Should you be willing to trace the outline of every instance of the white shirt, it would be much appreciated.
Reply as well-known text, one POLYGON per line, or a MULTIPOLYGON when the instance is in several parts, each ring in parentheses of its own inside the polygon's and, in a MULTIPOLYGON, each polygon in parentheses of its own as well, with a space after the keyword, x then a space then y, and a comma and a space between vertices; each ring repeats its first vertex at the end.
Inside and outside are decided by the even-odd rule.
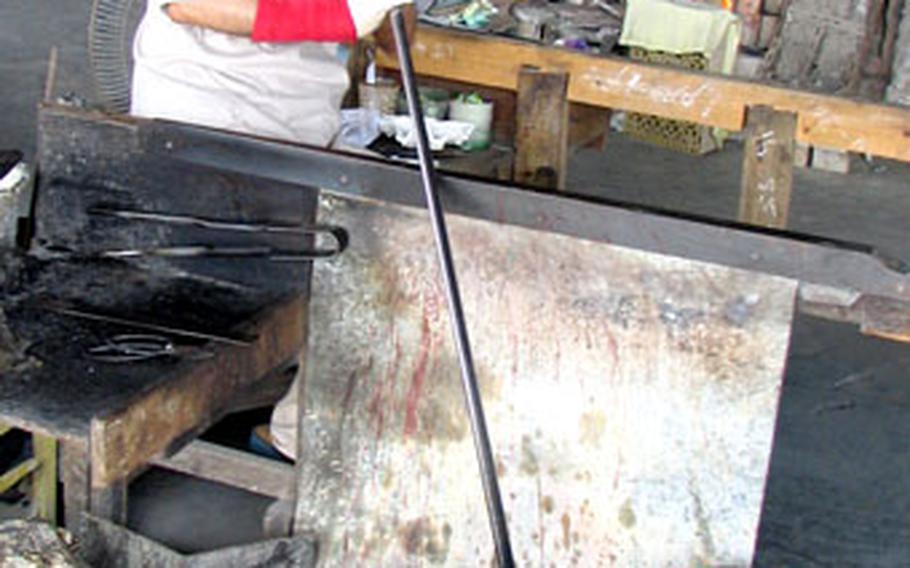
POLYGON ((148 0, 147 10, 135 37, 131 112, 137 116, 167 119, 291 141, 324 146, 330 143, 339 127, 341 101, 350 84, 347 70, 337 56, 337 44, 315 43, 266 44, 212 30, 173 23, 162 8, 170 0, 148 0))

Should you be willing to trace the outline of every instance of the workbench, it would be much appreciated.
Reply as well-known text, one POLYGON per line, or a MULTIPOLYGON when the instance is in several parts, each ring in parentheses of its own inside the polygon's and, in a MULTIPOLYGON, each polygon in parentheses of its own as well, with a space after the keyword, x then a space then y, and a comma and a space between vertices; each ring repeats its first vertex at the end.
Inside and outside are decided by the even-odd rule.
MULTIPOLYGON (((752 224, 786 229, 792 188, 792 170, 796 142, 818 147, 910 162, 910 109, 800 90, 754 81, 645 63, 619 57, 593 55, 512 38, 420 24, 413 43, 414 67, 424 83, 466 90, 477 90, 497 103, 496 133, 502 141, 515 143, 514 182, 564 191, 566 160, 570 147, 594 140, 601 144, 610 111, 631 111, 744 133, 746 148, 743 170, 739 220, 752 224)), ((393 73, 399 67, 395 56, 378 53, 380 66, 393 73)))
MULTIPOLYGON (((359 444, 378 450, 393 448, 403 470, 435 481, 460 470, 436 466, 423 473, 407 452, 434 446, 467 449, 438 438, 439 431, 461 432, 449 378, 455 380, 445 357, 443 324, 426 242, 419 171, 386 161, 173 123, 108 116, 52 106, 41 111, 41 181, 35 250, 49 256, 27 262, 25 285, 30 294, 12 295, 10 327, 29 345, 39 331, 33 297, 77 304, 82 309, 142 319, 166 313, 168 323, 253 341, 252 347, 186 345, 213 353, 202 360, 155 361, 113 373, 84 358, 85 350, 113 332, 53 313, 40 318, 60 331, 25 352, 49 364, 4 377, 0 420, 64 438, 64 483, 69 505, 113 520, 123 519, 125 482, 149 463, 160 463, 221 414, 263 375, 286 362, 307 339, 310 270, 249 260, 240 271, 228 261, 157 260, 93 264, 66 261, 68 251, 93 251, 119 244, 199 236, 192 227, 161 231, 103 221, 85 213, 100 204, 252 220, 308 221, 317 215, 316 185, 321 188, 329 221, 352 227, 352 253, 322 272, 313 337, 318 364, 341 371, 310 377, 308 397, 321 420, 305 424, 297 482, 297 530, 315 530, 349 555, 371 551, 346 551, 345 526, 318 503, 336 493, 356 497, 365 488, 356 475, 371 476, 373 461, 343 476, 337 459, 360 465, 359 444), (375 328, 358 325, 362 314, 378 313, 375 328), (355 360, 374 349, 377 357, 355 360)), ((623 350, 652 344, 624 336, 641 327, 623 302, 601 302, 606 289, 648 304, 654 331, 683 334, 678 347, 718 346, 731 337, 757 342, 755 352, 765 352, 772 338, 780 357, 787 335, 768 330, 768 342, 745 327, 755 314, 747 300, 754 273, 767 274, 783 292, 771 294, 779 308, 826 309, 827 316, 860 324, 865 332, 910 338, 910 279, 895 264, 860 246, 582 197, 441 174, 442 197, 458 247, 470 261, 468 282, 489 284, 484 294, 470 294, 487 316, 508 304, 528 322, 475 318, 488 337, 511 324, 519 352, 533 362, 577 360, 534 347, 534 330, 542 329, 599 365, 622 360, 623 350), (538 281, 545 276, 556 280, 545 305, 534 286, 503 300, 505 285, 538 281), (697 279, 699 290, 655 276, 664 271, 697 279), (596 286, 586 293, 557 294, 557 285, 596 286), (637 272, 639 253, 650 256, 653 270, 637 272), (720 341, 703 342, 697 332, 708 325, 720 341), (713 276, 717 267, 734 270, 729 284, 713 276), (581 322, 593 340, 574 334, 581 322), (577 314, 580 318, 556 326, 562 316, 577 314), (705 313, 687 302, 713 306, 705 313)), ((402 533, 383 536, 385 544, 405 543, 408 554, 432 555, 447 529, 400 516, 402 533)), ((507 377, 517 396, 530 388, 507 362, 516 357, 497 342, 488 342, 491 377, 507 377)), ((721 357, 714 348, 694 351, 730 380, 701 383, 711 388, 735 384, 744 360, 721 357)), ((262 472, 258 492, 286 498, 289 468, 262 472)), ((506 463, 510 472, 522 471, 525 426, 512 431, 506 463)), ((546 512, 546 500, 520 478, 521 511, 546 512)), ((564 560, 585 546, 564 523, 564 560)), ((196 475, 200 462, 179 452, 170 467, 196 475)), ((394 498, 396 483, 408 489, 406 477, 391 481, 366 497, 394 498)), ((620 508, 619 525, 633 524, 622 502, 610 502, 620 508)), ((533 549, 533 533, 523 528, 524 549, 533 549)), ((570 386, 578 377, 567 370, 560 379, 570 386)), ((733 392, 733 399, 749 400, 749 389, 733 392)), ((492 390, 502 412, 514 411, 492 390)), ((765 381, 762 392, 776 397, 774 385, 765 381)), ((468 465, 457 480, 469 487, 468 465)), ((555 376, 544 368, 537 386, 555 376)), ((632 357, 628 385, 636 384, 632 357)), ((237 475, 223 475, 224 481, 237 484, 237 475)), ((481 501, 465 500, 469 511, 481 501)), ((775 408, 765 396, 762 409, 775 408)), ((550 476, 548 468, 527 467, 550 476)), ((737 550, 749 548, 743 536, 737 550)), ((533 398, 547 407, 547 396, 533 398)))
MULTIPOLYGON (((118 259, 98 258, 95 253, 107 249, 192 242, 213 236, 195 227, 166 227, 91 216, 88 211, 99 205, 210 215, 239 220, 303 222, 313 211, 315 192, 273 183, 265 196, 258 181, 231 174, 214 175, 202 168, 179 166, 139 151, 130 129, 110 128, 103 118, 78 132, 62 117, 45 114, 40 129, 39 165, 42 173, 35 210, 37 225, 32 248, 27 255, 11 254, 5 259, 3 310, 5 364, 0 374, 0 422, 57 439, 61 448, 61 466, 67 526, 76 527, 82 512, 125 523, 127 483, 154 461, 171 456, 231 410, 271 405, 286 392, 291 376, 282 372, 295 363, 304 339, 308 263, 278 265, 262 259, 118 259), (168 337, 176 346, 177 353, 144 361, 113 363, 95 360, 89 352, 120 334, 152 334, 168 337), (191 331, 200 334, 196 339, 167 329, 191 331), (158 331, 128 322, 164 326, 158 331), (97 321, 85 315, 114 319, 97 321)), ((248 242, 274 242, 274 236, 217 237, 248 242)))

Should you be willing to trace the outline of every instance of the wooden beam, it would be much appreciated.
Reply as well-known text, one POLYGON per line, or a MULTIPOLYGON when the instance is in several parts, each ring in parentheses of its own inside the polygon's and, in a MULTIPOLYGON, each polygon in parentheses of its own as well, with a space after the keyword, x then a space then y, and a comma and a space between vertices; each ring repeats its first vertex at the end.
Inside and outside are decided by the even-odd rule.
POLYGON ((126 525, 128 517, 128 480, 119 480, 103 487, 92 487, 91 492, 90 505, 90 510, 91 514, 119 525, 126 525))
MULTIPOLYGON (((545 70, 567 72, 570 76, 568 95, 570 101, 608 108, 645 113, 738 131, 743 129, 746 107, 764 105, 798 114, 797 140, 808 144, 906 161, 910 161, 910 109, 855 101, 839 97, 816 94, 726 77, 651 65, 619 58, 595 56, 498 37, 422 25, 416 34, 413 51, 417 74, 517 91, 520 68, 526 64, 545 70)), ((389 68, 398 67, 394 57, 379 53, 379 64, 389 68)))
POLYGON ((0 493, 4 493, 15 487, 31 474, 38 469, 40 465, 36 459, 30 458, 9 469, 0 476, 0 493))
POLYGON ((60 444, 60 457, 59 476, 63 484, 64 518, 65 526, 69 532, 78 535, 81 531, 81 523, 82 515, 90 510, 89 454, 86 443, 72 440, 62 440, 60 444))
POLYGON ((565 189, 569 125, 569 107, 566 94, 569 77, 564 73, 545 72, 529 67, 521 69, 518 86, 518 100, 517 104, 514 169, 513 177, 516 182, 546 189, 565 189))
POLYGON ((92 490, 101 489, 127 478, 154 458, 175 450, 174 444, 188 440, 227 411, 235 395, 298 352, 304 342, 302 322, 306 316, 306 298, 297 296, 276 306, 263 316, 253 328, 259 336, 252 346, 220 346, 210 360, 184 365, 179 376, 133 401, 128 407, 92 420, 90 440, 92 490))
POLYGON ((295 484, 294 466, 272 459, 264 458, 251 453, 197 440, 187 446, 171 458, 154 460, 154 465, 169 470, 234 487, 258 494, 279 499, 291 499, 295 484))
POLYGON ((791 199, 795 143, 794 138, 797 121, 796 115, 788 112, 779 112, 767 106, 758 106, 749 108, 746 132, 739 216, 739 220, 751 224, 774 228, 786 228, 788 219, 791 199))
POLYGON ((53 525, 57 525, 57 509, 58 461, 58 447, 56 439, 38 434, 32 434, 32 442, 34 455, 39 464, 39 468, 33 476, 32 498, 34 503, 36 516, 40 519, 53 525))

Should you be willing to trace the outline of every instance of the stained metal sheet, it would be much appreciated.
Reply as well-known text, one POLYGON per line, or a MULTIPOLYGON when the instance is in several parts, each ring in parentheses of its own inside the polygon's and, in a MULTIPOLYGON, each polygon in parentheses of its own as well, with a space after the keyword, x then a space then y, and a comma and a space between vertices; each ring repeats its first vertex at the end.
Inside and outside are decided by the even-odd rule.
MULTIPOLYGON (((796 282, 478 220, 452 217, 450 229, 516 557, 522 566, 682 566, 750 563, 756 535, 795 298, 796 282)), ((303 390, 303 442, 296 528, 317 531, 325 565, 479 565, 491 562, 493 552, 467 419, 464 414, 456 360, 426 216, 424 211, 337 198, 323 199, 321 220, 350 227, 353 246, 343 258, 315 267, 311 308, 309 362, 303 390)))

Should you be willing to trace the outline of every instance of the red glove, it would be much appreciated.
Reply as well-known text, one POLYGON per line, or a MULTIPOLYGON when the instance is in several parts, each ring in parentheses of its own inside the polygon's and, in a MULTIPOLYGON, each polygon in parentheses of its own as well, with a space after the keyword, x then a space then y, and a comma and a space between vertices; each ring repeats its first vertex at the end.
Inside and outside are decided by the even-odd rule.
POLYGON ((396 6, 409 3, 409 0, 259 0, 257 13, 252 36, 253 41, 270 42, 294 42, 305 41, 354 43, 356 39, 370 34, 379 26, 387 11, 396 6))

